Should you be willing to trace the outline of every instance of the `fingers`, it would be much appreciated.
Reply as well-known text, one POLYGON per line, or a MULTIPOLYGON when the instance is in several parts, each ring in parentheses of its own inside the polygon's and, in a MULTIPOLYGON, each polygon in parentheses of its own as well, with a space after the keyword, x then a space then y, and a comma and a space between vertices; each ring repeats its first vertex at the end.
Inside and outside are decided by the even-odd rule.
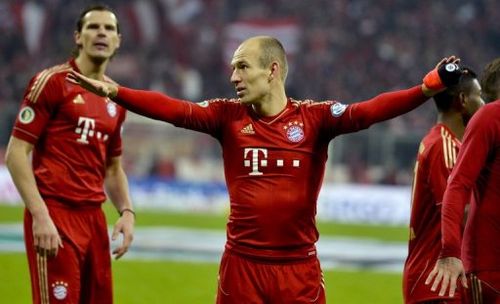
POLYGON ((431 272, 429 274, 425 282, 425 285, 428 285, 433 279, 436 275, 437 273, 437 266, 435 266, 431 272))
POLYGON ((40 236, 35 238, 35 250, 39 255, 49 257, 55 257, 58 253, 59 247, 63 248, 64 247, 61 239, 59 235, 57 234, 55 235, 50 235, 40 236))
POLYGON ((111 239, 114 241, 117 239, 118 235, 122 228, 118 225, 115 225, 113 230, 111 239))
POLYGON ((441 270, 437 273, 432 286, 431 289, 431 291, 436 291, 438 286, 443 278, 443 273, 441 270))
POLYGON ((468 288, 467 279, 465 272, 464 271, 461 275, 461 281, 462 285, 464 288, 468 288))

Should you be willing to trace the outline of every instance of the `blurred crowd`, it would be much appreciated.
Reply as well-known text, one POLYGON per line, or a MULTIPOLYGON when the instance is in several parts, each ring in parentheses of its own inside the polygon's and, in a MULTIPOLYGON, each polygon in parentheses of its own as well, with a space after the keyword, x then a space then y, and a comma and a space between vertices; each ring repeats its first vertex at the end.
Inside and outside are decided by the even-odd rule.
MULTIPOLYGON (((230 82, 229 58, 238 42, 250 35, 266 33, 280 37, 289 53, 290 71, 287 83, 288 95, 296 99, 336 100, 346 103, 367 99, 383 91, 406 88, 420 83, 422 78, 442 57, 453 54, 462 58, 463 63, 480 73, 486 63, 500 54, 500 3, 495 0, 445 0, 441 1, 369 0, 146 0, 117 1, 102 1, 117 11, 123 38, 122 46, 110 65, 109 74, 117 82, 131 87, 161 91, 176 97, 197 101, 218 97, 235 97, 234 90, 230 82)), ((87 1, 42 0, 35 1, 7 0, 0 3, 0 149, 4 149, 24 90, 30 78, 39 70, 69 59, 73 45, 74 23, 80 10, 93 2, 87 1)), ((333 142, 326 181, 364 183, 409 184, 412 178, 412 168, 419 140, 435 121, 436 114, 431 101, 413 112, 353 135, 343 136, 333 142)), ((149 176, 202 181, 223 179, 220 150, 216 141, 204 135, 178 129, 130 114, 124 133, 126 169, 132 176, 149 176)))

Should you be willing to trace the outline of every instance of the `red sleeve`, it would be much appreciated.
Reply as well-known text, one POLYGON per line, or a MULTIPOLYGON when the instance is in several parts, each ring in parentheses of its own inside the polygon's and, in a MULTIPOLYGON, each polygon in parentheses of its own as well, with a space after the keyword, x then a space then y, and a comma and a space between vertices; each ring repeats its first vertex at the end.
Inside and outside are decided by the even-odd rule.
POLYGON ((215 135, 220 132, 222 120, 225 116, 224 113, 223 100, 214 100, 195 103, 178 99, 156 92, 128 89, 130 88, 120 87, 114 101, 131 111, 146 117, 171 123, 176 126, 194 130, 215 135))
POLYGON ((327 123, 334 134, 335 135, 353 132, 368 128, 372 124, 393 118, 406 113, 424 103, 428 98, 423 93, 420 85, 406 90, 395 91, 381 94, 369 100, 355 103, 350 105, 346 108, 337 103, 331 106, 331 115, 328 115, 327 123))
POLYGON ((481 171, 484 166, 495 139, 495 133, 493 127, 493 122, 497 119, 495 111, 489 111, 487 105, 476 113, 468 124, 460 150, 455 168, 450 177, 449 184, 444 196, 442 211, 442 246, 441 257, 455 257, 460 258, 461 250, 462 226, 461 226, 465 205, 469 202, 471 191, 481 171))
POLYGON ((58 80, 46 70, 41 72, 31 79, 28 86, 25 91, 20 109, 12 131, 12 136, 26 141, 34 145, 39 137, 45 129, 51 115, 55 110, 60 99, 59 94, 61 90, 58 80))

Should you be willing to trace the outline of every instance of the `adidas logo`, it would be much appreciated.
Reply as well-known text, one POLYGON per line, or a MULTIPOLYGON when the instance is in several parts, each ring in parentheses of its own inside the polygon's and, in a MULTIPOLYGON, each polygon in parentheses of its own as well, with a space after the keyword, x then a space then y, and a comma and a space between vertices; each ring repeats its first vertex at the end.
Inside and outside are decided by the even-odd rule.
POLYGON ((255 134, 255 132, 253 128, 253 126, 251 123, 247 125, 241 129, 241 133, 246 134, 255 134))
POLYGON ((73 103, 78 104, 84 104, 85 102, 85 101, 81 95, 79 94, 73 99, 73 103))

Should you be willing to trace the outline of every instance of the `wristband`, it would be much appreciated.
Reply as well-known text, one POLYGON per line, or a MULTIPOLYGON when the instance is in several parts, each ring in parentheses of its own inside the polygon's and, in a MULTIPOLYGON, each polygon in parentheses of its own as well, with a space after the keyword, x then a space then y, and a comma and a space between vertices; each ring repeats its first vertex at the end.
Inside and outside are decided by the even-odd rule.
POLYGON ((123 213, 127 211, 133 214, 133 215, 135 219, 136 215, 134 211, 132 209, 128 208, 126 208, 122 209, 122 210, 118 212, 121 218, 122 215, 123 217, 123 213))

